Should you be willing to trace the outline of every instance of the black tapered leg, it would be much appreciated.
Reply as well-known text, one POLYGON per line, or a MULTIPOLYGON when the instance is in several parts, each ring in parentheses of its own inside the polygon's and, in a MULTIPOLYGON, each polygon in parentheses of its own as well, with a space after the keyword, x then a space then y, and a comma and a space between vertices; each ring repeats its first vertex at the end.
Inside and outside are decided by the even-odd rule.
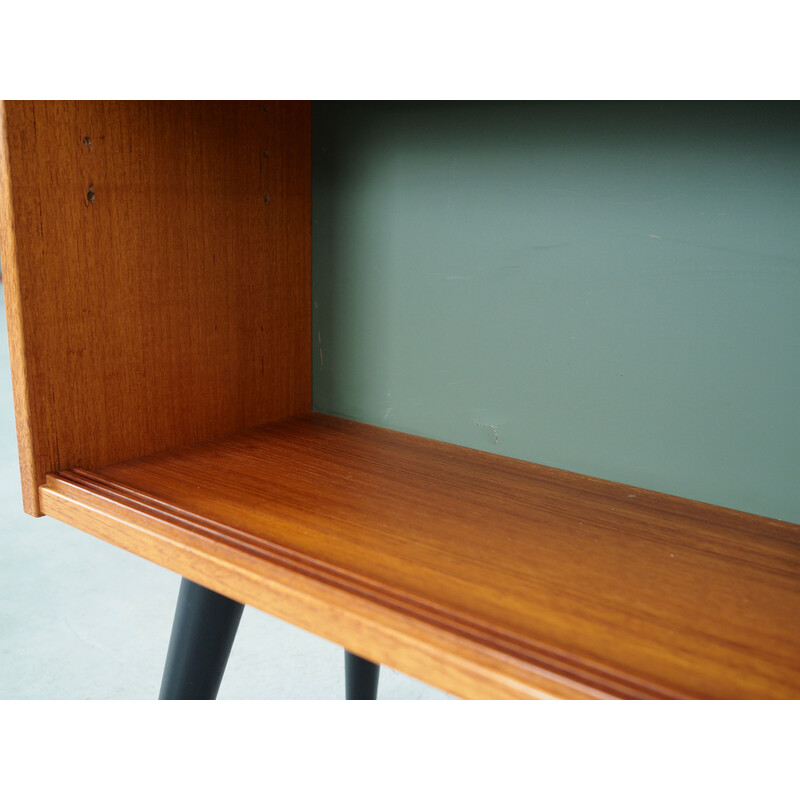
POLYGON ((212 700, 216 698, 243 611, 243 605, 184 578, 181 583, 159 698, 163 700, 212 700))
POLYGON ((377 695, 380 665, 362 658, 346 650, 345 653, 346 700, 377 700, 377 695))

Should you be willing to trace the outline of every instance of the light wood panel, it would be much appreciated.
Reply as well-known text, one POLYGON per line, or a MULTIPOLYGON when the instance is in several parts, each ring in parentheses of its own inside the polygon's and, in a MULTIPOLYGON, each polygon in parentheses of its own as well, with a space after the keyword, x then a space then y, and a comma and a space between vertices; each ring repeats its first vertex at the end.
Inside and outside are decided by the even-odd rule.
POLYGON ((321 415, 304 415, 201 445, 185 447, 96 470, 73 470, 49 477, 41 492, 44 511, 234 597, 327 637, 355 651, 464 697, 800 697, 800 526, 793 525, 321 415))
POLYGON ((0 193, 2 251, 25 511, 38 514, 37 490, 47 473, 70 467, 95 467, 234 431, 311 409, 310 288, 310 103, 277 102, 6 102, 2 119, 0 193))

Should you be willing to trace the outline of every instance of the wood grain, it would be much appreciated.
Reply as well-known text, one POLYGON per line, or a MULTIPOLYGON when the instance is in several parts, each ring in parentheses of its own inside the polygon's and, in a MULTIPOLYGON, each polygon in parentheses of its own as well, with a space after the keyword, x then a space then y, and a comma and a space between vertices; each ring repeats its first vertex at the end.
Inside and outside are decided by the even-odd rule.
POLYGON ((800 526, 689 501, 322 415, 302 415, 208 443, 176 449, 98 470, 74 470, 50 477, 40 493, 45 512, 246 602, 455 694, 467 697, 626 697, 759 698, 800 697, 800 526))
POLYGON ((37 514, 37 491, 47 473, 74 466, 95 467, 223 434, 311 409, 310 290, 310 103, 279 102, 14 102, 4 103, 0 181, 2 253, 25 511, 37 514))
POLYGON ((16 430, 24 508, 29 513, 38 514, 38 501, 35 488, 41 482, 34 469, 33 450, 31 439, 29 389, 23 327, 21 319, 22 301, 18 276, 17 239, 11 188, 9 151, 7 145, 7 132, 6 105, 3 101, 0 105, 0 260, 4 274, 4 292, 16 430))

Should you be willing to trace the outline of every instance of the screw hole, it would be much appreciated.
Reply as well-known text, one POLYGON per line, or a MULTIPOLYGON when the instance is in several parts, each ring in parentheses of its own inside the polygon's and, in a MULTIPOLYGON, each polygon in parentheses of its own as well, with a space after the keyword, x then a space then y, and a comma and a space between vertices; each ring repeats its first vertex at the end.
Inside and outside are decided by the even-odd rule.
POLYGON ((96 197, 93 187, 93 185, 90 185, 90 186, 87 193, 87 200, 90 204, 95 202, 95 195, 96 197))

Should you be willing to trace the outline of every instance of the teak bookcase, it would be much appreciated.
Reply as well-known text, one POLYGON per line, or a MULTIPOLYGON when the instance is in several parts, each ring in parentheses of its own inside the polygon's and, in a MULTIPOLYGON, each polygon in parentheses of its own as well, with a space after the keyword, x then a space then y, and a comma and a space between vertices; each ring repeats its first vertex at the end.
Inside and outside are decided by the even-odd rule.
POLYGON ((338 643, 363 659, 385 664, 465 698, 800 698, 800 526, 313 413, 311 393, 311 107, 305 102, 11 102, 3 106, 0 169, 0 230, 24 507, 32 515, 47 514, 152 561, 234 601, 251 605, 338 643))

